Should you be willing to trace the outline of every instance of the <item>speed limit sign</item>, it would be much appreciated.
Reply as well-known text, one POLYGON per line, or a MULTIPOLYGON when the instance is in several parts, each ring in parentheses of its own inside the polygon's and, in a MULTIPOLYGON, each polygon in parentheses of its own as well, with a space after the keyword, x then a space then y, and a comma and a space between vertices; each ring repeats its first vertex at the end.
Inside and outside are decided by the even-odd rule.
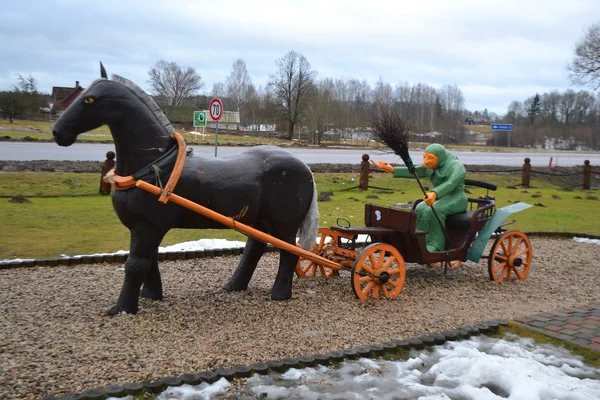
POLYGON ((209 107, 209 112, 211 117, 214 121, 218 121, 221 119, 223 112, 223 105, 220 99, 219 98, 215 98, 211 100, 209 107))

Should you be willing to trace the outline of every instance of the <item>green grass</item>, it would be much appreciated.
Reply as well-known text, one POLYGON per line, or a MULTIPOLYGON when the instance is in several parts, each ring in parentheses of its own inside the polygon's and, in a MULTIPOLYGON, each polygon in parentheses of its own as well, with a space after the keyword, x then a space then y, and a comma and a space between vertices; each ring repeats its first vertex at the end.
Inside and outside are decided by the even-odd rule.
POLYGON ((12 196, 16 195, 37 196, 85 195, 94 194, 98 194, 100 179, 100 173, 96 174, 90 173, 56 172, 2 172, 0 175, 0 196, 12 196))
MULTIPOLYGON (((0 119, 0 128, 7 128, 11 130, 0 130, 0 137, 8 137, 14 140, 21 140, 27 136, 38 140, 53 141, 50 129, 50 123, 46 121, 16 120, 11 124, 6 120, 0 119), (39 132, 27 132, 28 128, 41 131, 39 132)), ((219 145, 228 146, 252 146, 262 144, 286 147, 295 146, 305 146, 310 144, 304 140, 300 142, 277 138, 261 137, 220 132, 218 136, 219 145)), ((178 129, 188 144, 205 145, 215 146, 215 135, 213 130, 206 129, 205 137, 194 135, 181 129, 178 129)), ((78 142, 89 141, 93 142, 100 141, 112 141, 112 137, 107 126, 103 126, 79 136, 78 142)), ((365 148, 384 149, 383 145, 370 141, 352 141, 334 142, 325 140, 320 144, 327 147, 336 146, 344 146, 365 148)), ((459 145, 447 144, 447 149, 464 150, 472 150, 517 151, 534 151, 531 149, 524 149, 497 147, 490 147, 474 145, 459 145)), ((429 143, 410 143, 410 148, 425 148, 429 143)), ((488 126, 473 126, 474 129, 492 129, 488 126)))
POLYGON ((499 327, 499 331, 496 337, 501 337, 506 333, 512 333, 524 338, 531 338, 538 344, 546 344, 565 349, 572 353, 572 354, 583 358, 583 362, 593 367, 598 368, 600 367, 600 352, 593 350, 565 341, 554 338, 520 326, 513 323, 510 323, 508 327, 499 327))
MULTIPOLYGON (((113 210, 110 197, 97 195, 100 175, 92 173, 22 173, 2 172, 0 176, 0 195, 21 195, 28 196, 69 194, 93 194, 86 197, 30 198, 31 203, 11 203, 7 197, 0 198, 0 219, 3 225, 0 235, 0 259, 11 258, 41 258, 56 257, 62 254, 72 255, 114 251, 129 248, 129 232, 118 220, 113 210)), ((517 219, 509 228, 525 231, 565 231, 600 235, 600 226, 596 223, 600 218, 600 207, 597 201, 581 199, 575 201, 574 196, 586 197, 586 193, 581 190, 566 192, 540 180, 537 188, 522 194, 522 189, 509 189, 505 187, 519 183, 518 178, 507 174, 470 174, 468 178, 484 180, 495 183, 500 187, 495 195, 499 208, 518 200, 531 204, 540 203, 546 207, 533 207, 512 216, 509 220, 517 219), (531 198, 538 190, 541 197, 531 198), (551 195, 559 195, 561 199, 553 199, 551 195)), ((369 185, 389 189, 385 190, 373 188, 367 191, 357 190, 358 174, 317 174, 316 178, 319 192, 332 192, 331 201, 319 203, 321 226, 337 225, 337 218, 347 219, 353 225, 364 226, 364 203, 369 202, 386 205, 413 200, 422 196, 416 183, 409 179, 394 179, 390 174, 374 173, 369 185)), ((204 238, 222 238, 232 240, 245 240, 245 236, 230 229, 214 230, 172 229, 163 240, 162 245, 167 245, 204 238)), ((471 197, 483 194, 484 190, 472 188, 471 197)), ((598 191, 589 191, 598 197, 598 191)))

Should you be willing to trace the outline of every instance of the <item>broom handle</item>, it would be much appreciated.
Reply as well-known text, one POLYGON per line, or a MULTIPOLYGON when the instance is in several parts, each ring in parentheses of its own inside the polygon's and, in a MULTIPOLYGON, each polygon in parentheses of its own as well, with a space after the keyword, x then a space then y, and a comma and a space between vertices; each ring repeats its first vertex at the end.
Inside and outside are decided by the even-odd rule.
MULTIPOLYGON (((451 242, 450 241, 450 240, 444 225, 439 218, 439 217, 432 204, 431 206, 430 206, 435 217, 443 231, 447 243, 451 242)), ((427 196, 427 194, 423 186, 422 185, 415 169, 414 171, 413 169, 413 174, 419 185, 424 195, 427 196)))

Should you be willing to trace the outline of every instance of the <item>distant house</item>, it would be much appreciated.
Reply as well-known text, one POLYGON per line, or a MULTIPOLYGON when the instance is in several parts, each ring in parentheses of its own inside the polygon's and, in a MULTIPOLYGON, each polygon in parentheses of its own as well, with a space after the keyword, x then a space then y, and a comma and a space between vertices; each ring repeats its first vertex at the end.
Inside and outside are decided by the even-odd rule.
POLYGON ((57 112, 65 110, 79 95, 84 89, 84 88, 79 85, 79 81, 76 81, 75 87, 61 87, 53 86, 52 91, 52 98, 57 112))
POLYGON ((490 121, 489 117, 487 117, 479 113, 475 112, 475 113, 465 118, 464 123, 466 125, 490 125, 490 121))

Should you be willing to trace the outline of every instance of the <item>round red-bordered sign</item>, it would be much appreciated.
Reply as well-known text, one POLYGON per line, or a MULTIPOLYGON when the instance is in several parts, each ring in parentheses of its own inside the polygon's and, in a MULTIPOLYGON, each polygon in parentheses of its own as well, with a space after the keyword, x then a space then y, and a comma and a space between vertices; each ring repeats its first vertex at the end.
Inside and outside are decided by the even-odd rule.
POLYGON ((214 121, 218 121, 221 119, 223 112, 223 105, 220 99, 219 98, 215 98, 211 100, 209 107, 209 112, 211 117, 214 121))

